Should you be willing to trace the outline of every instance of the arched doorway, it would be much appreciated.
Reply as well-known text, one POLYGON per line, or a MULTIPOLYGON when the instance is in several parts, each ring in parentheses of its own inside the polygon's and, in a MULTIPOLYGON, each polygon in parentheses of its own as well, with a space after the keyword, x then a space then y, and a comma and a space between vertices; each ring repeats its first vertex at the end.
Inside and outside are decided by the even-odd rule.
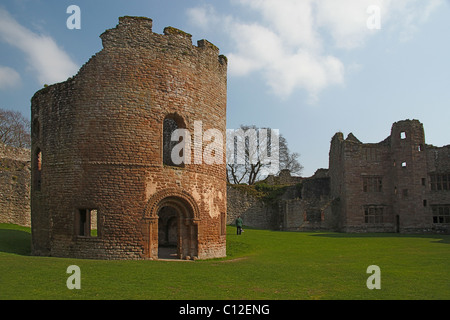
POLYGON ((147 205, 144 218, 148 221, 147 227, 148 233, 146 250, 146 257, 156 259, 192 259, 198 256, 198 208, 194 200, 186 193, 169 189, 155 194, 149 201, 147 205))

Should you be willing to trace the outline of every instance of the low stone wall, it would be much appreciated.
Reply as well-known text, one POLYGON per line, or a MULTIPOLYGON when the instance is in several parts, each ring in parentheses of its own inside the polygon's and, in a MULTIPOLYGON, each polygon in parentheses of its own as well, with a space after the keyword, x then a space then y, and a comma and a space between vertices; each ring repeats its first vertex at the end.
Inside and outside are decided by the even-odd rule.
POLYGON ((266 203, 240 186, 227 185, 227 224, 234 224, 236 218, 240 215, 245 225, 251 227, 262 229, 274 229, 276 222, 276 211, 273 206, 266 203))
POLYGON ((31 173, 30 150, 10 147, 0 144, 0 223, 6 223, 17 224, 23 226, 31 226, 30 189, 31 173))
POLYGON ((235 219, 240 215, 245 225, 250 227, 275 230, 290 231, 338 230, 338 220, 336 208, 337 199, 333 199, 330 195, 330 180, 325 173, 310 178, 306 178, 296 185, 284 186, 276 196, 271 195, 270 199, 259 196, 257 191, 251 186, 228 185, 227 190, 227 224, 234 224, 235 219))

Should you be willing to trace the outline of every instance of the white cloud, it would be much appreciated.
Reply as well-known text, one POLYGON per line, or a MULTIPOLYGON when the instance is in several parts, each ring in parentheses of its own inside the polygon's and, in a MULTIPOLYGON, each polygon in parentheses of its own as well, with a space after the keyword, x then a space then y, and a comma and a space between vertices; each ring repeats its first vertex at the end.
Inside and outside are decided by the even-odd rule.
POLYGON ((316 7, 316 14, 317 26, 330 34, 333 38, 335 46, 340 48, 351 49, 362 46, 366 39, 374 32, 366 27, 366 22, 369 16, 366 9, 370 6, 376 6, 380 8, 381 12, 381 32, 398 33, 400 40, 408 40, 412 38, 419 25, 427 21, 431 13, 444 3, 444 0, 344 0, 320 0, 315 3, 316 7))
POLYGON ((203 29, 206 29, 210 27, 214 22, 217 15, 213 6, 209 5, 205 5, 204 7, 200 7, 190 8, 187 11, 188 16, 192 24, 203 29))
POLYGON ((37 34, 19 24, 6 10, 0 8, 0 39, 8 44, 17 48, 22 51, 25 55, 28 63, 28 67, 36 73, 37 79, 41 85, 63 81, 77 72, 78 66, 74 63, 66 52, 60 48, 54 40, 48 36, 37 34))
POLYGON ((367 27, 366 23, 369 16, 367 13, 367 8, 371 5, 377 5, 381 1, 373 0, 341 0, 337 1, 329 0, 322 0, 316 3, 316 26, 324 31, 324 33, 329 33, 332 37, 334 41, 334 46, 350 49, 361 46, 366 36, 370 34, 370 31, 367 27))
POLYGON ((342 84, 344 80, 344 66, 340 60, 332 56, 316 55, 306 51, 301 51, 295 54, 289 55, 276 62, 273 67, 268 68, 267 75, 268 84, 277 95, 281 97, 287 97, 297 88, 302 88, 307 90, 309 94, 309 102, 313 103, 317 101, 319 92, 330 85, 335 85, 342 84))
POLYGON ((15 87, 20 84, 21 80, 21 78, 18 72, 11 68, 6 66, 0 66, 0 90, 2 89, 6 89, 15 87))
POLYGON ((246 76, 256 72, 260 73, 273 92, 283 98, 288 96, 298 89, 305 90, 309 93, 310 101, 316 101, 320 92, 329 86, 343 84, 345 80, 345 66, 332 49, 336 48, 348 50, 362 47, 370 36, 377 32, 398 33, 400 39, 404 40, 413 35, 418 25, 426 21, 432 12, 442 4, 444 0, 315 0, 232 0, 233 4, 240 6, 241 11, 259 19, 244 22, 237 13, 230 15, 219 14, 211 5, 193 8, 187 12, 191 23, 205 30, 214 30, 218 32, 224 32, 230 41, 231 52, 225 53, 229 59, 229 75, 246 76), (381 10, 381 30, 371 30, 367 28, 368 13, 367 8, 371 5, 379 6, 381 10))
POLYGON ((314 27, 313 0, 238 0, 237 2, 244 6, 247 6, 261 14, 265 25, 269 26, 283 41, 283 43, 289 46, 307 46, 311 48, 316 48, 320 46, 320 38, 314 27))

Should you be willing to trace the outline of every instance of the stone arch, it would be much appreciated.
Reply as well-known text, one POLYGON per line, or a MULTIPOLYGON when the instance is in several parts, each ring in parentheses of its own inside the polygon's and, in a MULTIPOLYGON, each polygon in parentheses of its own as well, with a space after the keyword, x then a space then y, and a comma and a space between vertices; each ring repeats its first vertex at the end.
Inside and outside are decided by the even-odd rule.
POLYGON ((174 211, 177 221, 176 231, 177 235, 177 242, 176 257, 179 259, 192 259, 198 256, 198 226, 200 214, 198 206, 194 199, 185 190, 170 189, 166 189, 156 193, 150 198, 145 209, 144 218, 146 228, 145 232, 147 241, 144 245, 144 255, 148 258, 157 260, 160 256, 160 243, 159 230, 163 230, 168 226, 159 226, 162 220, 159 215, 162 209, 169 208, 174 211))
POLYGON ((173 188, 169 188, 160 191, 151 196, 147 203, 144 214, 144 219, 152 219, 157 218, 158 212, 164 203, 172 202, 172 203, 176 204, 176 203, 190 207, 192 210, 192 220, 200 220, 200 213, 199 208, 194 198, 186 191, 173 188))

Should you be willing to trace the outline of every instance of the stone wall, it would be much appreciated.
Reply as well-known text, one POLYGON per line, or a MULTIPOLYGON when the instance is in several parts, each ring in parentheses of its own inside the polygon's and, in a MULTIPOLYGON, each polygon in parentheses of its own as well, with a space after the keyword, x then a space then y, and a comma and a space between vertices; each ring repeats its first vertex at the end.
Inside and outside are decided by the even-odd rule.
POLYGON ((198 41, 197 46, 192 44, 191 34, 171 27, 164 28, 164 34, 152 33, 152 19, 138 17, 121 17, 117 26, 101 34, 103 49, 91 58, 73 78, 38 91, 32 99, 32 232, 33 254, 69 257, 110 259, 157 259, 159 254, 159 224, 166 220, 158 218, 161 208, 169 207, 177 212, 177 257, 185 259, 222 257, 226 255, 226 238, 224 228, 226 217, 226 189, 225 146, 214 153, 220 160, 207 165, 202 157, 208 145, 203 143, 203 135, 209 128, 225 137, 227 60, 214 45, 205 40, 198 41), (176 127, 190 134, 191 148, 184 151, 185 159, 190 154, 192 161, 179 165, 164 162, 166 122, 171 122, 176 127), (94 211, 97 217, 97 236, 90 236, 89 226, 96 223, 89 220, 94 211))
POLYGON ((330 195, 330 181, 327 170, 323 169, 319 169, 313 177, 307 178, 302 178, 300 183, 293 185, 286 185, 280 188, 281 192, 276 196, 263 197, 256 191, 255 186, 250 186, 228 185, 227 192, 228 224, 233 224, 236 217, 240 215, 246 226, 257 228, 287 231, 337 230, 337 218, 333 209, 335 205, 335 201, 330 195))
POLYGON ((263 201, 262 199, 251 192, 251 187, 244 186, 227 185, 227 224, 233 224, 237 217, 240 216, 243 220, 244 225, 251 227, 262 229, 276 229, 277 216, 276 216, 278 205, 269 204, 263 201))
POLYGON ((362 143, 352 133, 344 140, 342 133, 338 133, 333 137, 330 148, 330 162, 331 196, 339 200, 339 204, 336 208, 339 219, 339 230, 349 232, 401 232, 405 233, 450 232, 450 218, 443 217, 450 209, 450 183, 443 183, 450 175, 450 159, 448 151, 448 146, 440 148, 426 145, 423 125, 417 120, 404 120, 393 123, 390 136, 380 143, 362 143), (442 179, 439 190, 432 190, 433 178, 442 179), (435 213, 442 211, 442 215, 435 213))
POLYGON ((29 227, 31 225, 30 206, 30 185, 31 175, 30 150, 11 147, 0 143, 0 223, 7 223, 16 224, 29 227))
POLYGON ((277 176, 275 175, 270 175, 262 182, 264 182, 271 185, 293 185, 299 183, 303 180, 303 178, 298 176, 292 176, 289 170, 290 169, 284 169, 280 171, 280 172, 277 176))
POLYGON ((324 169, 318 169, 313 177, 303 179, 301 183, 293 187, 289 187, 283 196, 281 204, 285 206, 283 212, 285 217, 284 221, 283 230, 298 231, 325 230, 336 230, 337 226, 337 218, 333 208, 335 204, 335 199, 330 196, 330 179, 328 175, 328 170, 324 169))
POLYGON ((422 205, 428 212, 428 216, 431 216, 432 222, 432 230, 437 232, 450 233, 450 145, 442 147, 436 147, 428 144, 425 149, 427 160, 427 169, 428 175, 425 183, 425 187, 427 191, 422 199, 422 205))
POLYGON ((389 147, 386 143, 374 144, 363 144, 351 133, 344 141, 341 134, 337 134, 332 140, 332 144, 330 150, 330 172, 332 196, 340 199, 340 205, 337 209, 339 218, 339 229, 348 232, 376 231, 393 232, 393 227, 392 208, 390 198, 391 183, 388 178, 390 173, 390 151, 389 147), (382 207, 384 211, 384 218, 381 223, 366 224, 364 210, 366 205, 373 206, 382 207), (378 182, 377 177, 382 177, 382 182, 381 186, 373 186, 378 182), (366 193, 363 190, 363 184, 366 180, 368 185, 366 193))
POLYGON ((329 169, 319 169, 313 177, 307 178, 289 179, 290 175, 284 171, 282 177, 271 177, 264 182, 272 185, 282 181, 287 184, 285 192, 267 206, 263 200, 248 193, 230 192, 228 203, 230 217, 238 213, 242 215, 246 224, 278 230, 300 231, 305 230, 332 230, 346 232, 390 232, 413 233, 450 233, 450 146, 438 147, 426 144, 423 125, 417 120, 404 120, 393 123, 390 136, 378 143, 362 143, 351 132, 346 139, 340 131, 334 135, 331 141, 329 157, 329 169))

